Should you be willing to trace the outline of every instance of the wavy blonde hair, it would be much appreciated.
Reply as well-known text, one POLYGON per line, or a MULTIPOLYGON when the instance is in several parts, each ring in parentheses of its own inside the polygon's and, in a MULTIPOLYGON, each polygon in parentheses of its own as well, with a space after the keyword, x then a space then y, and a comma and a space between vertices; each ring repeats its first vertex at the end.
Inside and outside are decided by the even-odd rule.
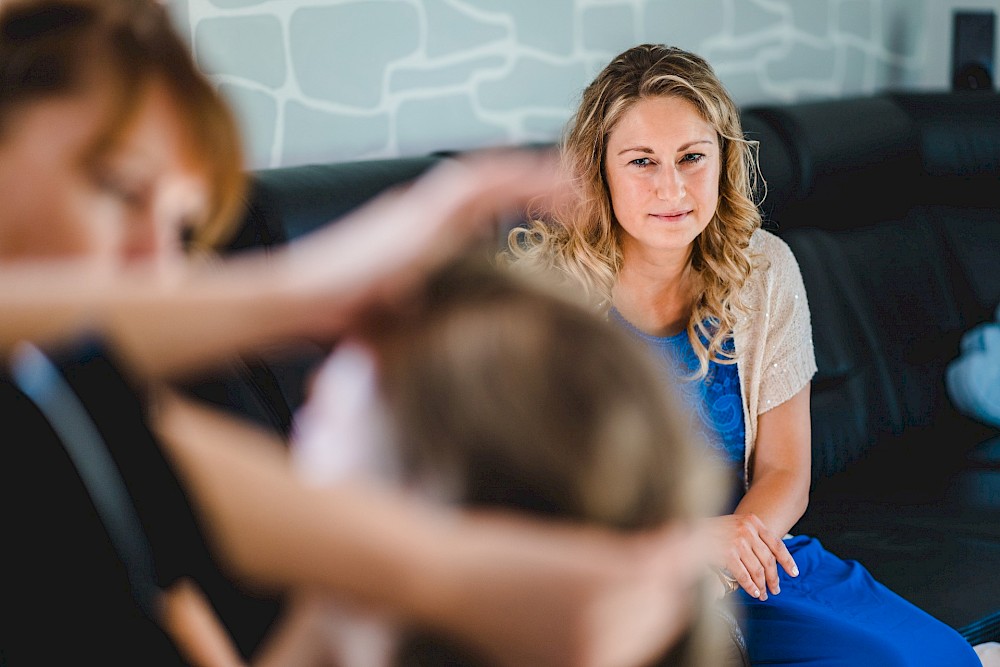
POLYGON ((587 299, 600 308, 611 308, 612 290, 622 266, 621 229, 615 217, 604 169, 608 138, 622 117, 641 99, 676 96, 690 102, 717 133, 721 149, 721 161, 718 208, 708 226, 694 241, 690 264, 701 294, 695 305, 686 331, 701 365, 695 377, 705 377, 709 361, 734 364, 736 359, 722 348, 747 307, 739 297, 753 267, 747 251, 752 233, 762 225, 754 194, 760 177, 757 161, 757 142, 744 138, 738 108, 706 60, 697 55, 675 47, 658 44, 644 44, 631 48, 614 58, 583 92, 579 107, 568 123, 560 148, 562 165, 570 177, 575 194, 557 207, 532 211, 528 225, 511 229, 502 261, 521 268, 552 270, 583 287, 587 299))

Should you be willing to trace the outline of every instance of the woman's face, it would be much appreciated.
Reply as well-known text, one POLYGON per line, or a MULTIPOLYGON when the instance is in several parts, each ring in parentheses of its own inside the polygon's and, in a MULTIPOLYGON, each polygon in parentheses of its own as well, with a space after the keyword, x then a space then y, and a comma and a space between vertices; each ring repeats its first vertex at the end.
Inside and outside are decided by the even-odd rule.
POLYGON ((679 97, 658 97, 641 99, 625 113, 609 135, 604 166, 615 216, 623 231, 623 252, 626 258, 635 252, 650 256, 686 254, 693 241, 706 227, 714 215, 718 204, 721 162, 719 140, 713 127, 702 118, 693 104, 679 97))
POLYGON ((168 90, 156 80, 146 87, 127 129, 109 149, 95 159, 88 159, 88 151, 105 125, 111 109, 106 87, 92 86, 84 93, 49 97, 32 103, 15 112, 0 136, 0 260, 59 258, 88 259, 107 267, 121 266, 145 259, 164 265, 182 257, 182 231, 189 221, 202 218, 208 203, 208 182, 186 150, 188 143, 180 117, 168 90))

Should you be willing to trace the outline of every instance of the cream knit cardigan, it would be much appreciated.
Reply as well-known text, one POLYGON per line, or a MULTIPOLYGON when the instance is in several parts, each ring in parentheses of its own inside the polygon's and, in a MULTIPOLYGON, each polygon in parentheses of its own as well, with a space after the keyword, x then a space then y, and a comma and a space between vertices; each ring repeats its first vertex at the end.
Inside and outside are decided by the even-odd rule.
POLYGON ((749 246, 749 255, 754 268, 743 291, 743 297, 750 310, 748 316, 738 322, 733 334, 739 372, 745 425, 745 445, 744 478, 749 485, 752 458, 756 439, 758 416, 790 399, 810 381, 817 369, 814 351, 809 307, 798 263, 787 244, 772 233, 760 228, 752 235, 749 246))

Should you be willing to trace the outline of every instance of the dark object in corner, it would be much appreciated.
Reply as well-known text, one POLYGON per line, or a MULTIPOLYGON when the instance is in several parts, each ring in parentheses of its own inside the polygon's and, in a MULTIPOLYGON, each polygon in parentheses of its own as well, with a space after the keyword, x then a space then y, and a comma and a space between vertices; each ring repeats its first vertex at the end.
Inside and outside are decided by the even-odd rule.
POLYGON ((952 74, 952 90, 989 90, 993 88, 994 50, 994 36, 995 16, 992 10, 971 11, 957 10, 953 15, 952 74))

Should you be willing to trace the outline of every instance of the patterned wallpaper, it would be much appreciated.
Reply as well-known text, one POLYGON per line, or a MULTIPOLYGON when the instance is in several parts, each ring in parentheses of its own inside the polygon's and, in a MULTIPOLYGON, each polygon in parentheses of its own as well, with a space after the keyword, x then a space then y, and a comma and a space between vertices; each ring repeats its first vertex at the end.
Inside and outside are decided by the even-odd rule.
POLYGON ((946 89, 950 84, 951 14, 954 9, 990 9, 1000 15, 1000 0, 582 0, 167 0, 199 63, 239 112, 253 168, 419 154, 433 151, 555 141, 588 79, 617 53, 639 42, 666 42, 693 50, 708 58, 741 105, 865 94, 886 89, 946 89))

